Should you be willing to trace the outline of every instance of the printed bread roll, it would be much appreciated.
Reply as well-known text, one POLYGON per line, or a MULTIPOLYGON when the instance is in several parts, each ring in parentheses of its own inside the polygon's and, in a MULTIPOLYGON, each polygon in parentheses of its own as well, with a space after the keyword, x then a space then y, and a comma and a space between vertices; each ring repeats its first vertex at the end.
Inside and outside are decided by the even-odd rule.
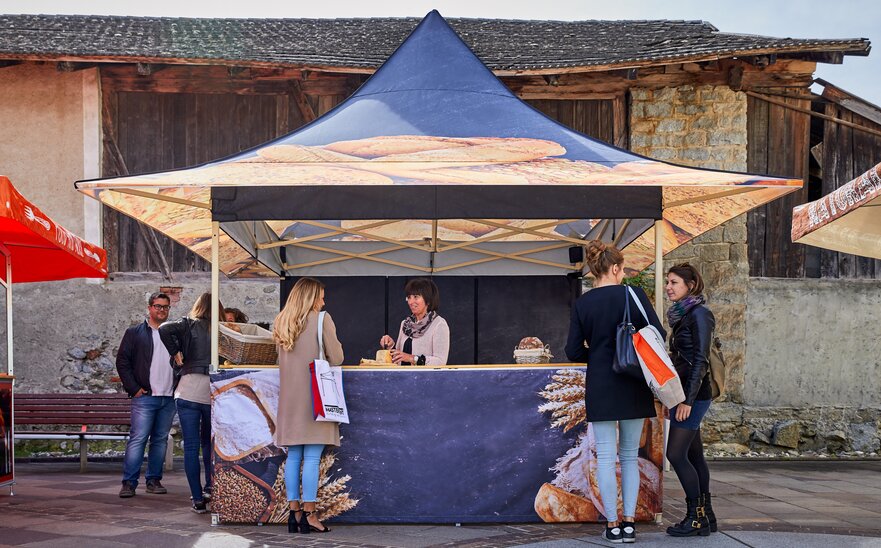
MULTIPOLYGON (((270 146, 257 150, 259 161, 268 162, 284 162, 289 163, 312 162, 357 162, 364 160, 358 157, 340 153, 321 147, 317 147, 293 144, 279 144, 270 146)), ((252 159, 249 161, 256 161, 252 159)))
POLYGON ((597 521, 599 516, 591 500, 575 494, 570 493, 549 483, 544 483, 536 496, 534 504, 535 511, 544 522, 584 522, 597 521))
POLYGON ((470 146, 421 151, 412 153, 385 155, 370 162, 407 163, 413 162, 417 163, 436 162, 448 164, 440 167, 451 167, 455 165, 469 165, 485 163, 503 163, 526 162, 549 156, 558 156, 566 153, 566 149, 557 143, 550 141, 538 139, 501 138, 493 140, 489 140, 485 143, 470 146))
POLYGON ((463 139, 428 136, 405 136, 381 136, 363 139, 337 142, 326 145, 322 148, 330 151, 363 158, 371 158, 399 154, 406 154, 425 151, 468 146, 468 141, 463 139))

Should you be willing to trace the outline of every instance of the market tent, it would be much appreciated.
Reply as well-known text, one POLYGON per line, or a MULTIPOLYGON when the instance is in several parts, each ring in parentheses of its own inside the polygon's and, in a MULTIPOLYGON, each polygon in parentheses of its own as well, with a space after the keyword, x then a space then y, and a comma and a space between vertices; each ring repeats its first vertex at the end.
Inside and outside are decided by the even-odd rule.
MULTIPOLYGON (((18 192, 7 177, 0 176, 0 244, 4 248, 2 252, 14 265, 12 281, 16 283, 60 280, 83 277, 90 278, 105 278, 107 274, 106 255, 103 249, 84 241, 70 231, 57 224, 18 192)), ((0 277, 4 283, 9 281, 8 270, 1 270, 0 277)))
POLYGON ((791 234, 792 241, 852 254, 881 259, 881 195, 881 164, 878 164, 858 177, 818 200, 797 206, 793 210, 793 218, 791 234))
POLYGON ((322 275, 501 274, 559 274, 581 268, 569 262, 566 248, 596 236, 628 247, 627 266, 640 270, 655 261, 655 221, 662 219, 658 241, 664 253, 739 214, 799 188, 802 181, 682 167, 645 158, 594 140, 553 121, 517 98, 478 59, 435 10, 429 14, 378 71, 354 95, 327 114, 291 134, 251 150, 194 168, 152 174, 78 182, 76 188, 155 228, 210 260, 212 221, 218 222, 218 267, 229 275, 322 275))

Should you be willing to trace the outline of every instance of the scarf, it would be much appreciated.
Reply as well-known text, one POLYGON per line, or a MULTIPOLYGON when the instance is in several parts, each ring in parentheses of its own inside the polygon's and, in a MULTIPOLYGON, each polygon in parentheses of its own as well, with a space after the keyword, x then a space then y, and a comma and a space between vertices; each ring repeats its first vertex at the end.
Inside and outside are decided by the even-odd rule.
POLYGON ((428 329, 433 320, 437 317, 437 313, 434 310, 426 314, 421 320, 416 321, 415 315, 411 314, 404 320, 403 331, 405 335, 413 339, 416 339, 422 337, 428 329))
POLYGON ((689 295, 678 301, 673 303, 667 311, 667 316, 668 324, 672 327, 682 319, 689 311, 695 307, 705 303, 705 299, 703 295, 689 295))

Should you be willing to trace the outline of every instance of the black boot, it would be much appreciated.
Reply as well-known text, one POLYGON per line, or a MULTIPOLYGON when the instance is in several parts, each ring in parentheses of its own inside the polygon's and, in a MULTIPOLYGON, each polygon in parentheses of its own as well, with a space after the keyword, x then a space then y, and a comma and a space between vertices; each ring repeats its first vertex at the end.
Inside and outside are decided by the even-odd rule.
POLYGON ((707 492, 701 494, 701 503, 704 507, 705 511, 709 524, 711 532, 717 532, 718 530, 717 520, 712 507, 711 500, 711 494, 707 492))
POLYGON ((705 514, 704 508, 700 503, 700 498, 696 499, 686 499, 687 508, 687 512, 683 520, 677 525, 668 527, 666 532, 670 535, 675 537, 708 536, 710 533, 709 523, 705 514))

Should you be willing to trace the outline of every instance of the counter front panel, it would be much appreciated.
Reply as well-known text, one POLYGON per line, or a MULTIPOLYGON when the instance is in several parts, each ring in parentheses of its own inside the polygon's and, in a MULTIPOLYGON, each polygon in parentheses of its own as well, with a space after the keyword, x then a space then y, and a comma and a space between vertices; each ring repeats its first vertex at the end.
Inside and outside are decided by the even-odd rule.
MULTIPOLYGON (((584 420, 584 366, 554 365, 546 366, 462 366, 438 369, 410 367, 380 368, 345 368, 344 383, 351 424, 341 426, 341 447, 327 449, 322 460, 318 511, 337 523, 451 523, 569 521, 600 521, 602 507, 595 481, 596 462, 592 434, 584 420)), ((226 371, 212 375, 212 410, 216 493, 213 509, 224 523, 284 523, 287 515, 283 477, 284 451, 272 443, 279 397, 277 368, 255 371, 226 371)), ((648 520, 661 511, 661 455, 664 439, 660 420, 648 421, 640 453, 643 494, 640 498, 639 518, 648 520)))

